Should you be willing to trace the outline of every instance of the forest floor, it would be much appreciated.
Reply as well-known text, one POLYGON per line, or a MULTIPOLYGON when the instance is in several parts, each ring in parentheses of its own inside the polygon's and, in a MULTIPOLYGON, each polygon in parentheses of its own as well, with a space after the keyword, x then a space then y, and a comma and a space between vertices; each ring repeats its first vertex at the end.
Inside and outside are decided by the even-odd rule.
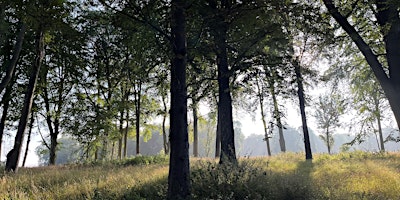
MULTIPOLYGON (((320 154, 314 156, 314 161, 304 161, 304 154, 287 153, 278 155, 268 158, 264 157, 254 158, 241 158, 238 166, 220 167, 216 161, 208 159, 191 159, 191 169, 192 199, 400 199, 400 153, 377 153, 353 152, 333 155, 320 154)), ((165 199, 167 188, 168 164, 168 158, 164 156, 143 157, 145 156, 104 164, 99 163, 31 168, 21 168, 17 174, 4 173, 4 169, 0 169, 0 199, 158 199, 165 199)))

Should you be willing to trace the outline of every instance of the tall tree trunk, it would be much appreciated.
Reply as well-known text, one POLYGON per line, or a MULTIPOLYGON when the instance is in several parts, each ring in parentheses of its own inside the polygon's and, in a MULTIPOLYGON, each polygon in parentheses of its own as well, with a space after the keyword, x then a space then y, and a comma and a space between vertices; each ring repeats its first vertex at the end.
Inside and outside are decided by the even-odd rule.
POLYGON ((228 25, 221 16, 218 22, 218 28, 214 32, 214 39, 216 44, 217 52, 218 81, 218 92, 219 96, 218 105, 218 119, 217 132, 219 131, 221 138, 221 145, 220 162, 221 164, 228 163, 237 164, 234 140, 233 115, 232 117, 232 101, 230 87, 230 72, 228 63, 227 44, 226 45, 227 37, 228 25))
POLYGON ((184 0, 171 0, 171 12, 172 16, 171 21, 171 28, 172 36, 171 40, 174 57, 172 61, 171 72, 171 89, 170 126, 170 158, 168 182, 168 192, 167 199, 188 199, 190 196, 189 161, 189 145, 188 138, 187 115, 187 99, 186 76, 186 60, 187 56, 186 37, 186 29, 185 31, 186 21, 185 10, 186 4, 184 0))
POLYGON ((9 107, 11 99, 12 88, 14 84, 8 84, 7 86, 4 94, 2 100, 3 107, 2 116, 0 120, 0 157, 1 155, 2 143, 3 139, 4 131, 6 123, 9 107))
POLYGON ((197 102, 193 102, 192 108, 193 110, 193 135, 194 139, 193 144, 193 155, 194 157, 198 157, 198 123, 197 106, 197 102))
MULTIPOLYGON (((269 132, 268 130, 267 123, 265 119, 265 115, 263 110, 261 110, 262 121, 263 123, 264 132, 265 136, 264 139, 266 142, 267 148, 267 152, 268 156, 271 156, 271 152, 270 143, 269 139, 270 137, 268 133, 269 132)), ((261 107, 263 107, 262 105, 261 107)))
POLYGON ((122 146, 124 134, 123 124, 124 122, 124 110, 123 108, 120 112, 120 118, 119 127, 119 131, 120 135, 118 139, 118 159, 121 160, 122 158, 122 146))
POLYGON ((385 152, 385 148, 383 134, 381 122, 381 112, 379 106, 379 101, 377 97, 375 95, 374 98, 375 110, 376 120, 377 118, 378 131, 380 142, 380 150, 381 152, 385 152))
POLYGON ((283 133, 283 127, 281 119, 281 115, 279 110, 279 106, 277 101, 275 88, 274 83, 273 81, 270 87, 270 90, 273 102, 274 108, 274 117, 276 120, 277 125, 279 134, 279 141, 281 152, 286 152, 286 148, 285 141, 283 133))
POLYGON ((25 96, 23 108, 21 112, 21 115, 16 136, 15 135, 15 140, 13 149, 7 154, 6 171, 12 171, 17 172, 20 155, 24 134, 31 109, 33 101, 34 94, 38 78, 43 57, 44 57, 44 31, 42 25, 40 25, 37 31, 35 38, 36 47, 35 48, 36 53, 35 60, 31 73, 29 80, 29 82, 25 96))
POLYGON ((135 120, 136 127, 135 125, 136 131, 136 155, 139 155, 140 153, 140 127, 141 109, 141 92, 142 88, 140 80, 137 86, 138 87, 136 91, 135 89, 135 111, 136 121, 135 120))
POLYGON ((126 112, 126 119, 125 119, 127 124, 126 125, 124 136, 123 154, 123 157, 126 158, 127 156, 127 144, 129 129, 129 109, 127 109, 126 112))
POLYGON ((260 111, 262 122, 263 122, 264 134, 265 135, 264 139, 266 142, 267 148, 267 152, 268 156, 271 156, 271 151, 269 137, 270 139, 267 123, 265 119, 264 104, 264 96, 262 86, 260 86, 260 81, 258 76, 257 74, 256 78, 257 94, 260 106, 261 113, 260 111))
POLYGON ((296 77, 296 80, 298 85, 298 89, 297 94, 298 92, 300 110, 302 121, 302 125, 304 137, 306 160, 310 160, 312 159, 312 155, 310 142, 308 129, 305 111, 305 101, 303 85, 303 78, 302 78, 300 65, 298 62, 297 57, 294 61, 294 65, 296 77))
POLYGON ((30 142, 31 140, 31 136, 33 127, 34 119, 34 112, 31 112, 29 127, 28 136, 26 144, 25 151, 22 164, 22 167, 25 167, 25 165, 29 149, 30 142))
POLYGON ((4 90, 11 80, 15 70, 22 48, 22 44, 23 44, 26 27, 25 23, 21 22, 20 23, 20 27, 13 50, 13 54, 11 59, 7 67, 5 77, 1 80, 0 85, 0 93, 4 90))

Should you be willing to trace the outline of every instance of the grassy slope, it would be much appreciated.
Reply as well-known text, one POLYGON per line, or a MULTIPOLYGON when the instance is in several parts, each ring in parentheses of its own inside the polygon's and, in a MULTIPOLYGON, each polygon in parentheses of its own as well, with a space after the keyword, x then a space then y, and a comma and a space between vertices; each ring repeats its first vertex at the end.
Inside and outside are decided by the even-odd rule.
MULTIPOLYGON (((326 155, 316 155, 313 163, 304 161, 303 155, 289 153, 267 158, 242 159, 238 167, 232 167, 220 168, 214 161, 192 160, 192 199, 400 199, 400 154, 373 154, 361 152, 354 152, 330 156, 326 155)), ((139 164, 135 162, 130 162, 123 164, 117 164, 81 166, 47 167, 41 168, 21 169, 18 174, 4 174, 0 176, 0 199, 161 199, 166 196, 168 165, 164 160, 149 162, 144 158, 144 162, 138 163, 160 163, 158 164, 139 164)))

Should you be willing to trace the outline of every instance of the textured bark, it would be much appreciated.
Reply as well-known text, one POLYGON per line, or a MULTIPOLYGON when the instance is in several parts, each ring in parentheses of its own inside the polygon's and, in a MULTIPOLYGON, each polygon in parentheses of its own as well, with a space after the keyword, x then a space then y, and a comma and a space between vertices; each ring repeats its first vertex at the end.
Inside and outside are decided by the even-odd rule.
POLYGON ((172 0, 171 4, 172 4, 171 12, 172 16, 171 21, 172 42, 173 53, 174 57, 172 61, 171 72, 171 96, 170 119, 170 143, 171 147, 170 152, 170 158, 168 182, 168 192, 167 199, 188 199, 190 196, 189 161, 189 146, 188 139, 187 116, 187 99, 186 76, 186 59, 187 55, 186 38, 185 25, 186 27, 185 6, 185 0, 172 0))
POLYGON ((332 0, 323 0, 323 1, 329 12, 332 16, 351 38, 365 58, 382 87, 388 100, 395 117, 398 126, 400 129, 400 104, 397 102, 400 102, 400 25, 400 20, 398 8, 395 3, 387 0, 379 0, 375 1, 377 9, 376 17, 379 25, 384 36, 383 40, 384 40, 386 52, 386 57, 388 65, 388 76, 386 73, 382 63, 379 60, 377 54, 376 56, 371 48, 357 31, 339 11, 335 6, 332 0))
POLYGON ((305 101, 303 85, 303 78, 302 78, 300 66, 297 60, 294 60, 294 65, 296 77, 296 80, 298 85, 298 89, 297 94, 298 92, 300 111, 302 119, 302 125, 304 137, 305 149, 306 156, 306 160, 310 160, 312 159, 312 155, 310 142, 308 129, 305 111, 305 101))
POLYGON ((40 26, 36 34, 35 39, 35 51, 36 53, 34 65, 33 65, 27 89, 25 96, 23 108, 21 112, 21 115, 16 136, 15 135, 15 140, 13 149, 7 154, 6 171, 12 171, 17 172, 20 155, 24 134, 31 109, 33 101, 34 94, 38 78, 43 57, 44 57, 44 35, 43 28, 44 27, 40 26))
POLYGON ((20 54, 21 50, 22 50, 22 46, 24 39, 26 28, 26 27, 25 23, 21 22, 20 24, 20 28, 16 39, 16 42, 13 49, 13 54, 11 59, 8 65, 6 70, 6 74, 3 78, 0 83, 0 93, 4 90, 11 80, 15 70, 20 54))

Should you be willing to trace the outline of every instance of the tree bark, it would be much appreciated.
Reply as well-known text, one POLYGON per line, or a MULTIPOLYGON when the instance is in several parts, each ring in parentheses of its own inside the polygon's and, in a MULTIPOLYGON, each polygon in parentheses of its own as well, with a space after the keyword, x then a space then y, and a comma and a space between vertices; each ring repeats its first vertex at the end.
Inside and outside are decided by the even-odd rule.
POLYGON ((304 137, 306 160, 310 160, 312 159, 312 155, 310 142, 308 129, 305 111, 305 101, 303 85, 303 79, 301 73, 301 69, 297 59, 295 60, 294 61, 294 67, 296 76, 296 80, 298 85, 298 90, 297 92, 298 94, 300 111, 302 119, 302 125, 304 137))
POLYGON ((11 59, 7 67, 6 74, 3 78, 0 83, 0 93, 4 90, 11 80, 15 70, 20 54, 21 50, 22 50, 22 46, 24 39, 26 28, 26 27, 25 23, 21 22, 20 23, 20 27, 13 50, 13 54, 11 59))
POLYGON ((25 96, 23 108, 21 112, 21 116, 18 127, 17 133, 15 137, 14 148, 7 154, 6 171, 12 171, 17 172, 20 155, 24 134, 29 116, 32 106, 34 94, 38 78, 43 57, 44 57, 44 32, 43 27, 44 26, 40 25, 36 34, 35 39, 35 49, 36 53, 35 60, 31 73, 29 80, 29 82, 25 96))
POLYGON ((384 68, 377 55, 376 56, 369 45, 368 45, 357 31, 339 11, 332 1, 333 0, 322 0, 331 15, 345 31, 353 41, 362 53, 382 87, 388 100, 395 117, 398 126, 400 129, 400 104, 397 102, 400 102, 400 46, 400 21, 399 12, 396 5, 386 0, 376 0, 377 11, 376 15, 378 23, 384 36, 383 40, 385 44, 389 75, 387 75, 384 68))
POLYGON ((187 56, 186 37, 186 33, 185 29, 186 23, 185 8, 186 4, 184 0, 172 0, 171 15, 172 13, 171 24, 172 40, 171 40, 174 57, 172 61, 171 72, 171 89, 170 126, 170 143, 171 147, 170 152, 170 158, 168 182, 168 192, 167 199, 188 199, 190 196, 189 161, 189 147, 187 121, 187 99, 186 76, 186 60, 187 56))
POLYGON ((193 144, 193 155, 194 157, 198 157, 198 121, 197 106, 197 102, 193 102, 192 108, 193 114, 193 135, 194 139, 193 144))

